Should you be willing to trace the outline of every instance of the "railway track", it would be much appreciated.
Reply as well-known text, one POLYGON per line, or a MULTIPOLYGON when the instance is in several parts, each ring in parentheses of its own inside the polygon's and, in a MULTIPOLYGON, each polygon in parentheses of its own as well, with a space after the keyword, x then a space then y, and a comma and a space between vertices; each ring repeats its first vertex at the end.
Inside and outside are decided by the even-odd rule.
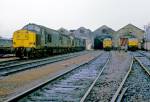
POLYGON ((8 58, 15 57, 13 54, 0 54, 0 58, 8 58))
POLYGON ((84 52, 73 53, 62 55, 60 55, 52 57, 42 59, 30 60, 18 60, 6 61, 2 63, 1 62, 0 71, 0 76, 6 76, 17 72, 22 71, 33 68, 37 68, 37 67, 52 63, 68 59, 82 55, 89 53, 88 51, 84 51, 84 52))
MULTIPOLYGON (((150 86, 150 70, 149 72, 148 68, 146 64, 143 64, 143 60, 139 59, 142 58, 142 55, 139 56, 139 54, 134 54, 132 62, 128 71, 126 75, 120 85, 113 97, 112 96, 111 102, 134 102, 132 101, 141 102, 145 101, 148 102, 150 99, 150 92, 149 94, 150 90, 149 88, 150 86)), ((145 57, 146 59, 146 56, 145 57)))
POLYGON ((144 51, 139 51, 139 53, 140 53, 149 57, 150 57, 150 52, 144 51))
MULTIPOLYGON (((9 59, 4 61, 0 61, 0 68, 9 66, 17 63, 18 64, 24 62, 36 61, 44 59, 49 59, 58 57, 63 56, 61 57, 66 56, 72 56, 73 54, 82 53, 84 52, 75 52, 77 53, 73 53, 61 55, 53 56, 45 58, 40 58, 36 59, 38 58, 34 59, 25 59, 27 58, 21 59, 17 58, 13 59, 9 59)), ((87 52, 87 51, 86 50, 86 52, 87 52)))
POLYGON ((139 52, 140 56, 137 56, 139 60, 141 63, 142 64, 147 68, 147 73, 149 71, 150 73, 150 58, 149 53, 145 52, 141 53, 140 54, 139 52))
POLYGON ((140 51, 138 52, 140 57, 141 54, 141 57, 144 56, 148 58, 149 60, 150 58, 150 53, 144 51, 140 51))
POLYGON ((0 67, 2 67, 7 66, 12 64, 17 63, 24 61, 28 61, 26 60, 16 58, 14 59, 7 59, 4 61, 0 61, 0 67))
POLYGON ((106 52, 108 53, 103 53, 94 59, 87 63, 65 73, 52 80, 47 81, 46 83, 42 83, 38 86, 28 90, 29 91, 24 92, 21 94, 17 96, 7 100, 5 101, 12 101, 10 102, 17 101, 21 102, 28 101, 53 101, 58 102, 62 101, 69 102, 71 101, 80 102, 78 101, 83 102, 86 97, 96 81, 103 71, 105 67, 108 63, 110 58, 110 53, 106 52))

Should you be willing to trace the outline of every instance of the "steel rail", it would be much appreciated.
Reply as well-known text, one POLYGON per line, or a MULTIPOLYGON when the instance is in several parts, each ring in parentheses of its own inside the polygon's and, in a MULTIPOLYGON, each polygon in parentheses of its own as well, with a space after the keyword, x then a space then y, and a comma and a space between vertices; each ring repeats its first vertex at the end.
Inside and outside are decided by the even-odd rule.
POLYGON ((24 61, 28 61, 26 60, 20 59, 22 60, 15 58, 17 59, 14 59, 3 61, 0 62, 0 68, 5 67, 3 66, 7 66, 14 63, 20 63, 24 61))
MULTIPOLYGON (((126 80, 130 73, 132 69, 133 61, 134 60, 132 56, 132 60, 128 71, 121 83, 119 87, 112 98, 110 102, 116 102, 116 101, 119 96, 119 94, 126 80)), ((121 99, 120 98, 120 100, 121 100, 121 99)))
POLYGON ((150 76, 150 72, 141 62, 137 57, 134 57, 135 59, 140 65, 149 76, 150 76))
POLYGON ((103 54, 104 53, 101 53, 94 58, 89 61, 86 61, 78 65, 76 65, 70 68, 69 70, 65 71, 64 72, 57 75, 41 83, 40 83, 37 85, 23 92, 8 99, 3 102, 15 102, 20 99, 35 91, 40 88, 53 81, 69 73, 78 68, 87 64, 91 62, 103 54))
POLYGON ((73 67, 69 70, 68 70, 63 73, 59 74, 52 78, 45 81, 44 82, 37 85, 19 94, 15 96, 10 98, 3 102, 15 102, 23 97, 24 97, 34 91, 45 85, 50 82, 57 79, 62 76, 66 74, 79 67, 83 65, 87 64, 87 62, 83 63, 80 64, 80 65, 73 67))
MULTIPOLYGON (((51 58, 53 57, 50 58, 39 60, 29 62, 25 62, 21 64, 17 64, 1 68, 0 69, 0 76, 4 76, 15 73, 17 72, 26 70, 30 68, 34 68, 40 66, 41 66, 52 63, 60 61, 69 59, 75 57, 82 55, 84 54, 82 53, 83 54, 78 53, 76 54, 66 55, 55 57, 51 58)), ((87 52, 83 53, 86 54, 87 54, 87 52)))
POLYGON ((145 54, 143 53, 145 52, 137 52, 142 55, 148 59, 150 60, 150 56, 149 56, 145 54))
MULTIPOLYGON (((70 54, 60 55, 58 56, 50 57, 42 59, 38 59, 34 60, 31 61, 31 60, 25 62, 15 63, 13 65, 9 65, 4 67, 0 67, 0 69, 5 69, 6 68, 15 66, 19 65, 23 64, 21 65, 31 63, 44 61, 48 60, 55 59, 68 56, 72 55, 76 54, 74 55, 79 54, 80 56, 80 53, 72 53, 70 54)), ((82 52, 81 51, 81 53, 82 53, 82 52)))
POLYGON ((125 77, 121 83, 115 94, 112 99, 111 102, 121 102, 122 98, 125 93, 127 89, 127 86, 124 90, 123 88, 121 95, 120 93, 120 97, 119 94, 120 92, 123 87, 124 84, 126 80, 129 75, 130 71, 131 73, 133 62, 133 60, 137 61, 139 64, 148 75, 150 76, 150 72, 148 70, 141 62, 137 57, 133 56, 132 60, 129 71, 127 73, 125 77), (117 98, 118 98, 118 99, 117 100, 117 98))
POLYGON ((121 102, 122 99, 124 95, 128 88, 129 87, 125 87, 122 91, 120 95, 117 100, 117 102, 121 102))
POLYGON ((106 67, 106 66, 110 61, 110 55, 111 57, 110 53, 109 56, 107 60, 102 69, 94 81, 93 81, 91 85, 84 95, 81 99, 80 102, 84 102, 87 97, 93 88, 98 79, 99 78, 106 67))
MULTIPOLYGON (((13 59, 9 59, 4 61, 0 61, 0 67, 1 65, 2 64, 4 63, 4 64, 8 62, 13 61, 20 60, 17 58, 13 59)), ((4 57, 4 59, 5 59, 5 58, 4 57)))

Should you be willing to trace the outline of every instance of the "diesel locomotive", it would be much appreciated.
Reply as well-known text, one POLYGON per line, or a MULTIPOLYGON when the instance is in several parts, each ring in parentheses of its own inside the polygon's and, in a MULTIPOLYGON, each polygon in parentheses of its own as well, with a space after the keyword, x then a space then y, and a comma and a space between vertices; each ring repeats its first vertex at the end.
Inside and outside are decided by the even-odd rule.
POLYGON ((133 51, 138 50, 138 47, 139 43, 137 38, 128 38, 128 50, 132 50, 133 51))
POLYGON ((112 49, 112 39, 110 38, 105 38, 103 41, 103 49, 108 51, 112 49))
POLYGON ((11 54, 13 51, 12 44, 12 40, 11 39, 1 38, 0 39, 0 56, 2 56, 6 54, 11 54))
POLYGON ((39 57, 56 54, 72 52, 84 50, 86 45, 85 40, 86 39, 77 38, 67 35, 61 33, 57 31, 40 25, 34 24, 28 24, 21 29, 14 32, 13 37, 13 47, 15 51, 15 54, 16 56, 21 58, 26 57, 31 58, 35 57, 39 57))

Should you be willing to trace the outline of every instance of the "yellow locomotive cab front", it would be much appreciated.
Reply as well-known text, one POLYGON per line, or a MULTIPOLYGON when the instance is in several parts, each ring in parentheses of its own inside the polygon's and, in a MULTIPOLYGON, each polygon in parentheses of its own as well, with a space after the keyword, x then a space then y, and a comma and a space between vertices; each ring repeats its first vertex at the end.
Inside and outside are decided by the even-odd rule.
POLYGON ((129 40, 128 43, 129 46, 134 46, 138 47, 138 40, 136 39, 132 40, 129 40))
POLYGON ((13 47, 16 48, 22 47, 25 48, 35 48, 36 46, 36 33, 26 30, 19 30, 15 32, 14 31, 13 38, 13 47))
POLYGON ((103 48, 111 48, 112 46, 112 40, 110 39, 104 39, 103 44, 103 48))
POLYGON ((128 50, 137 50, 138 49, 138 45, 139 43, 137 38, 129 38, 128 41, 128 50))

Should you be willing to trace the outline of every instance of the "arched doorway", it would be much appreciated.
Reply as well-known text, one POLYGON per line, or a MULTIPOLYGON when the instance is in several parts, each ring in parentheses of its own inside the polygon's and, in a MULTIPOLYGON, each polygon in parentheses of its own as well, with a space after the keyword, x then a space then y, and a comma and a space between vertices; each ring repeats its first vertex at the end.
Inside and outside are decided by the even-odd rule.
POLYGON ((102 34, 99 36, 95 37, 94 42, 94 49, 103 49, 103 40, 106 38, 111 38, 112 40, 112 35, 108 34, 102 34))
POLYGON ((127 34, 123 35, 122 34, 119 38, 119 44, 121 49, 127 49, 128 43, 128 39, 131 38, 136 38, 136 36, 135 36, 130 33, 127 34))

